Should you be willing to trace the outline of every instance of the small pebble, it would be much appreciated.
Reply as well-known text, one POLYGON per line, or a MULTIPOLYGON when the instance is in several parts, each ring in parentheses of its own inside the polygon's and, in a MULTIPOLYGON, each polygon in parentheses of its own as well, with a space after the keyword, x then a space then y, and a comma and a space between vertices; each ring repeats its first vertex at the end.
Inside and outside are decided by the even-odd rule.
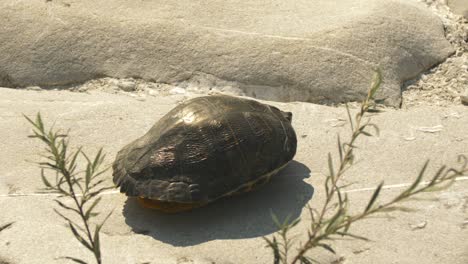
POLYGON ((426 227, 427 223, 427 221, 422 221, 421 223, 414 225, 410 225, 411 229, 413 230, 422 229, 426 227))
POLYGON ((176 87, 172 89, 168 92, 173 95, 178 94, 185 94, 186 92, 186 90, 182 88, 178 87, 176 87))
POLYGON ((42 91, 41 87, 37 86, 29 86, 31 87, 26 87, 26 90, 41 91, 42 91))
POLYGON ((146 88, 145 91, 150 95, 155 96, 160 94, 161 93, 157 90, 149 88, 146 88))
POLYGON ((118 86, 121 90, 129 92, 134 91, 135 91, 136 87, 136 83, 135 82, 130 80, 126 80, 119 83, 118 86))

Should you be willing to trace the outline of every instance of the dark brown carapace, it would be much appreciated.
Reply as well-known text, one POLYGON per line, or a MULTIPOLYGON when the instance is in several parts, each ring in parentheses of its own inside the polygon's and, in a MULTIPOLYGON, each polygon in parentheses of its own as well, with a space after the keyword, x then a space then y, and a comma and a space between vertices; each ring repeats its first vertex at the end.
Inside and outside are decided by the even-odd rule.
POLYGON ((297 139, 291 123, 292 117, 291 112, 284 112, 273 106, 243 98, 221 95, 215 95, 194 98, 178 105, 161 118, 146 134, 125 146, 117 155, 113 168, 113 179, 115 184, 120 187, 120 191, 131 197, 136 197, 141 205, 168 213, 176 213, 200 207, 224 197, 254 190, 268 181, 291 161, 296 153, 297 139))

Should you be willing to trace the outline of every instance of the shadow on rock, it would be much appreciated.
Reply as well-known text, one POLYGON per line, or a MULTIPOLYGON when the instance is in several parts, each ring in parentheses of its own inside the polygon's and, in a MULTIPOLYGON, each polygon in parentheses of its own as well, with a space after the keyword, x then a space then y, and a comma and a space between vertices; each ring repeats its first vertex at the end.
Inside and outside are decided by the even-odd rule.
POLYGON ((187 212, 176 214, 166 214, 156 211, 143 208, 139 205, 135 198, 128 198, 124 206, 123 213, 126 223, 132 228, 134 232, 151 236, 155 239, 177 246, 189 246, 217 239, 233 239, 250 238, 264 236, 279 231, 272 220, 271 213, 274 213, 281 221, 289 215, 293 219, 298 218, 304 206, 313 196, 314 188, 302 180, 310 176, 310 170, 303 164, 293 161, 283 170, 264 186, 253 192, 227 198, 219 200, 207 206, 187 212))
POLYGON ((12 264, 12 263, 5 260, 0 257, 0 264, 12 264))

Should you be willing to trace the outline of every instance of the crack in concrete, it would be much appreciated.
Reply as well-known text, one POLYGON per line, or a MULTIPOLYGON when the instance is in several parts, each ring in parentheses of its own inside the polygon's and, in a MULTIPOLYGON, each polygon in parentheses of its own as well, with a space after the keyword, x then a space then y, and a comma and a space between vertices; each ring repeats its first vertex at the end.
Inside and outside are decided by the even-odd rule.
MULTIPOLYGON (((414 183, 400 183, 402 184, 385 185, 381 188, 384 189, 397 189, 407 187, 412 185, 414 183)), ((367 188, 363 188, 348 190, 342 191, 345 193, 362 192, 371 191, 375 191, 376 187, 369 187, 367 188)), ((468 180, 468 176, 463 176, 455 179, 455 181, 466 181, 468 180)), ((430 181, 424 181, 419 184, 421 185, 426 185, 430 183, 430 181)))
MULTIPOLYGON (((308 38, 295 37, 291 37, 276 35, 264 34, 256 32, 251 32, 236 30, 219 28, 206 26, 200 26, 200 28, 224 32, 235 33, 246 35, 251 35, 269 38, 281 39, 285 40, 306 41, 312 41, 312 39, 308 38)), ((331 48, 312 45, 307 46, 316 49, 330 52, 342 55, 346 57, 349 57, 361 62, 372 65, 372 66, 376 66, 376 64, 352 54, 346 52, 331 48)))
MULTIPOLYGON (((22 197, 26 197, 31 196, 31 197, 40 196, 44 196, 57 197, 61 195, 57 193, 15 193, 13 194, 0 194, 0 198, 22 197)), ((397 189, 407 187, 412 185, 414 183, 401 183, 399 184, 385 185, 381 188, 384 189, 397 189)), ((361 188, 342 191, 345 193, 362 192, 375 191, 376 187, 369 187, 365 188, 361 188)), ((119 190, 112 190, 114 191, 109 191, 103 192, 99 195, 109 195, 121 193, 120 192, 119 190)), ((454 180, 458 182, 464 181, 468 181, 468 176, 462 176, 457 178, 454 180)), ((421 185, 425 185, 429 184, 429 181, 424 181, 420 183, 421 185)), ((82 195, 76 195, 79 197, 82 195)))

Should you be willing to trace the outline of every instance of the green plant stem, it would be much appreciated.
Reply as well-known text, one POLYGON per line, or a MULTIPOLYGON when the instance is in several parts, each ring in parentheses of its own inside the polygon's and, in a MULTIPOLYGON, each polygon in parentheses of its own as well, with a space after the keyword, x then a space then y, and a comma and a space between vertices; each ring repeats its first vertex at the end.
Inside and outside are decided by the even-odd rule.
MULTIPOLYGON (((72 182, 72 177, 74 178, 70 172, 65 168, 66 161, 53 149, 59 149, 55 145, 55 140, 50 141, 49 139, 50 146, 54 146, 52 148, 56 161, 57 166, 60 170, 60 172, 64 177, 69 188, 69 193, 79 211, 79 214, 85 228, 87 238, 92 248, 95 248, 95 242, 92 235, 89 225, 84 213, 83 208, 83 203, 86 199, 86 191, 81 198, 81 203, 79 201, 74 188, 74 184, 72 182)), ((101 258, 93 251, 97 264, 101 264, 101 258)), ((64 143, 62 140, 62 147, 64 143)))
MULTIPOLYGON (((349 215, 347 212, 348 201, 347 194, 343 199, 338 183, 344 173, 353 163, 354 156, 353 151, 355 147, 354 144, 360 135, 373 136, 364 130, 370 126, 374 127, 378 134, 378 129, 376 125, 370 123, 369 121, 363 122, 363 117, 369 112, 370 102, 374 95, 380 82, 380 75, 378 75, 377 86, 375 85, 369 90, 367 98, 361 104, 360 110, 356 115, 354 124, 348 106, 347 109, 351 130, 351 138, 349 143, 342 145, 338 137, 338 143, 340 158, 340 162, 337 173, 334 172, 332 158, 330 152, 328 159, 330 174, 327 178, 325 184, 325 192, 326 196, 325 201, 320 211, 309 208, 312 220, 311 227, 306 241, 298 250, 297 254, 293 259, 291 264, 304 263, 309 263, 313 260, 304 256, 309 250, 315 247, 321 247, 331 252, 335 253, 331 247, 321 241, 334 240, 336 236, 348 236, 353 238, 367 240, 366 238, 348 233, 351 224, 375 214, 384 212, 398 210, 403 211, 410 210, 404 207, 394 207, 394 205, 421 193, 442 189, 447 187, 455 181, 457 177, 468 173, 468 160, 462 155, 464 164, 460 170, 452 168, 447 170, 446 166, 442 166, 429 183, 425 186, 419 187, 428 163, 425 164, 418 177, 409 188, 393 199, 388 202, 378 206, 374 206, 376 200, 383 186, 383 182, 377 187, 368 204, 364 211, 356 215, 349 215), (332 202, 337 198, 339 202, 332 204, 339 207, 330 219, 326 219, 332 202), (448 182, 445 186, 438 186, 448 182)), ((283 241, 289 241, 285 233, 290 228, 282 226, 282 237, 283 241)), ((285 264, 289 261, 286 257, 281 260, 285 264)))
MULTIPOLYGON (((101 224, 96 225, 94 232, 94 237, 90 224, 90 218, 99 214, 92 211, 102 198, 95 198, 100 192, 114 187, 100 187, 104 180, 97 178, 109 168, 100 171, 99 168, 103 162, 105 156, 100 149, 93 160, 90 160, 87 155, 83 152, 81 147, 71 155, 67 155, 68 143, 65 139, 67 135, 60 134, 51 130, 46 131, 39 112, 35 122, 26 116, 24 117, 35 127, 34 134, 29 137, 41 139, 40 140, 46 144, 49 156, 44 156, 48 162, 40 162, 42 170, 42 180, 46 187, 72 199, 76 208, 73 208, 64 204, 57 199, 55 200, 59 206, 66 210, 78 214, 82 222, 82 226, 78 225, 68 217, 55 209, 54 210, 58 215, 67 221, 72 232, 77 240, 88 249, 92 252, 98 264, 102 263, 101 257, 99 233, 102 227, 112 212, 110 212, 101 224), (87 161, 87 165, 84 178, 76 177, 77 173, 75 173, 77 157, 81 154, 87 161), (44 169, 54 170, 57 175, 55 184, 51 184, 44 174, 44 169), (94 202, 86 209, 84 204, 94 199, 94 202), (79 183, 84 181, 84 185, 79 183), (64 184, 68 186, 64 188, 64 184), (81 231, 80 233, 77 228, 81 231)), ((77 263, 86 263, 82 260, 71 257, 65 257, 66 259, 71 260, 77 263)))
MULTIPOLYGON (((306 242, 301 248, 291 263, 294 264, 301 260, 301 259, 310 248, 314 247, 318 242, 324 238, 323 235, 317 235, 322 230, 323 222, 328 207, 333 199, 336 192, 340 190, 337 184, 346 170, 348 165, 352 162, 351 158, 353 154, 354 144, 355 142, 369 122, 361 126, 362 118, 369 109, 370 101, 377 88, 380 83, 380 72, 375 80, 373 86, 369 91, 367 96, 361 104, 360 110, 356 116, 356 122, 353 124, 350 112, 348 107, 346 108, 348 113, 351 130, 352 132, 350 141, 345 149, 344 155, 340 158, 340 165, 337 172, 334 176, 332 171, 330 172, 331 186, 326 192, 326 200, 318 215, 318 220, 309 236, 308 240, 306 242)), ((343 148, 340 144, 338 148, 343 148)), ((329 156, 330 161, 331 163, 331 156, 329 156)))
MULTIPOLYGON (((72 184, 70 178, 70 173, 66 170, 62 171, 63 175, 67 175, 65 177, 69 186, 69 188, 71 196, 75 203, 79 211, 80 216, 84 226, 85 226, 86 234, 90 243, 92 248, 95 248, 95 242, 92 237, 92 234, 90 230, 88 222, 83 211, 83 202, 81 203, 79 202, 72 184)), ((94 255, 98 264, 101 264, 101 259, 94 251, 93 253, 94 255)), ((85 199, 85 194, 83 194, 82 201, 85 199)))
MULTIPOLYGON (((345 150, 345 154, 343 157, 344 162, 342 162, 336 175, 337 176, 332 178, 332 186, 326 194, 326 199, 324 204, 319 214, 318 222, 316 226, 321 227, 328 207, 334 196, 337 186, 338 181, 341 177, 346 167, 348 161, 353 149, 352 147, 354 142, 359 135, 354 131, 350 142, 350 146, 345 150)), ((298 262, 305 254, 309 250, 325 237, 324 235, 318 235, 318 232, 321 231, 321 228, 314 228, 311 235, 310 235, 308 240, 304 245, 299 251, 291 263, 294 264, 298 262)), ((361 126, 360 125, 361 119, 359 118, 356 123, 357 127, 361 126)))

